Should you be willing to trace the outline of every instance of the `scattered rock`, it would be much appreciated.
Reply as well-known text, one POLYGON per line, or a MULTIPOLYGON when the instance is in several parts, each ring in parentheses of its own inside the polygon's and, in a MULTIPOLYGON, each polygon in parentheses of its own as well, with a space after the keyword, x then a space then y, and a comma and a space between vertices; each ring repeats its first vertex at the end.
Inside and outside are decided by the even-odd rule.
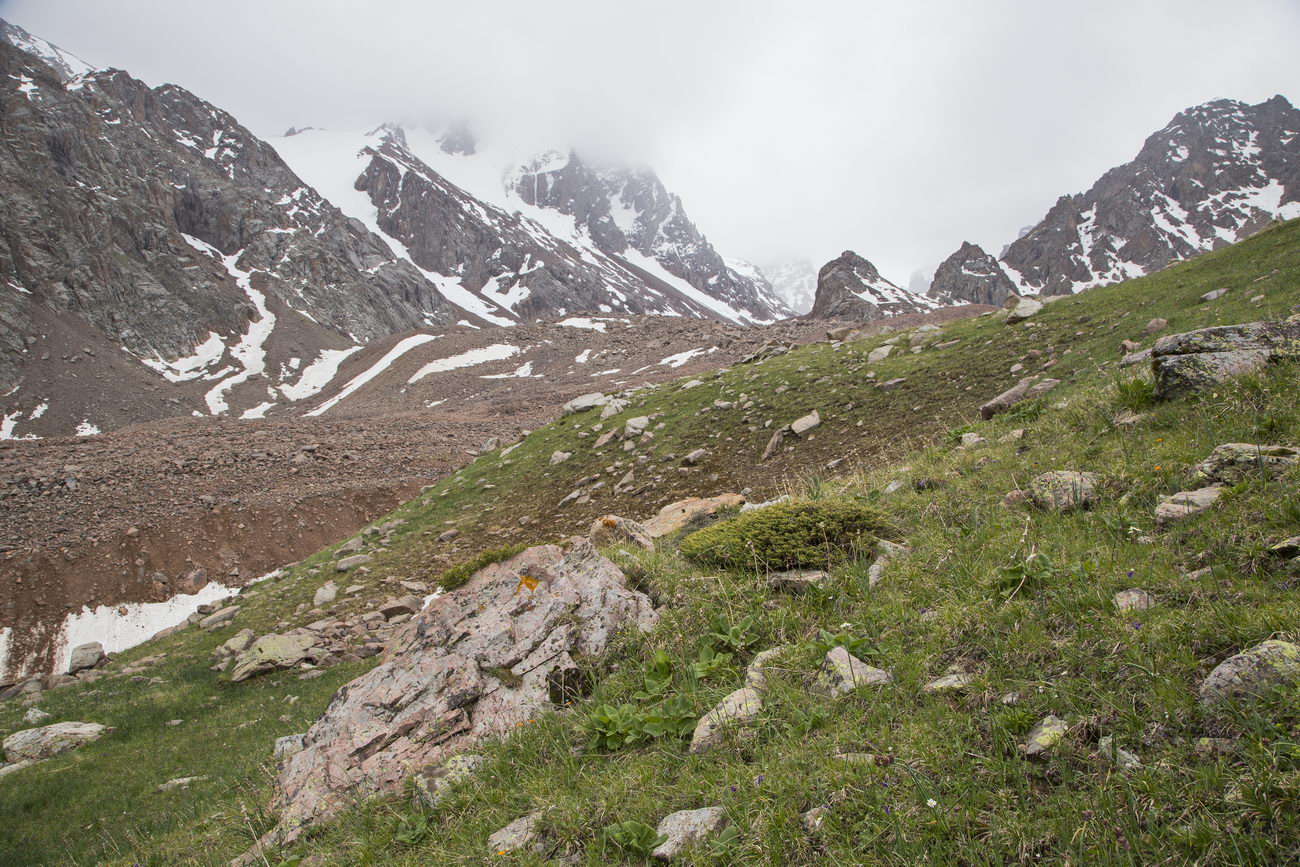
POLYGON ((379 611, 389 622, 401 616, 412 616, 420 612, 424 605, 422 598, 409 595, 398 598, 388 600, 380 606, 379 611))
POLYGON ((373 561, 373 557, 368 554, 358 554, 339 559, 336 563, 336 570, 339 572, 346 572, 358 567, 369 564, 373 561))
POLYGON ((884 570, 890 560, 911 552, 907 546, 881 539, 876 543, 876 559, 868 569, 868 585, 874 587, 883 576, 884 570))
POLYGON ((1008 300, 1010 305, 1005 320, 1007 324, 1015 324, 1026 320, 1042 310, 1043 304, 1035 299, 1012 296, 1008 300))
POLYGON ((871 350, 868 354, 867 359, 868 363, 877 363, 888 358, 894 348, 892 345, 882 345, 871 350))
POLYGON ((29 725, 36 726, 52 718, 52 715, 35 707, 31 707, 22 718, 25 723, 29 725))
POLYGON ((176 778, 159 785, 156 789, 160 792, 166 792, 189 787, 192 783, 207 780, 205 775, 176 778))
POLYGON ((1260 445, 1244 443, 1226 443, 1216 447, 1208 457, 1194 468, 1196 479, 1232 485, 1251 477, 1275 478, 1300 462, 1300 449, 1291 446, 1273 445, 1260 445))
POLYGON ((1222 288, 1210 291, 1200 296, 1200 302, 1210 302, 1222 297, 1228 293, 1229 289, 1227 288, 1222 288))
POLYGON ((1209 674, 1199 687, 1199 695, 1202 702, 1211 703, 1232 698, 1247 698, 1255 696, 1274 686, 1300 681, 1300 646, 1282 640, 1269 640, 1226 659, 1209 674))
POLYGON ((1030 486, 1030 496, 1040 508, 1062 512, 1088 507, 1094 503, 1097 497, 1097 476, 1091 472, 1068 471, 1051 471, 1040 474, 1032 480, 1030 486))
POLYGON ((287 633, 271 633, 258 638, 236 659, 230 678, 232 682, 241 682, 251 677, 271 671, 293 667, 306 659, 320 659, 326 652, 316 646, 319 637, 305 629, 287 633))
POLYGON ((703 753, 721 744, 725 729, 736 726, 741 726, 754 720, 761 710, 762 702, 758 691, 751 687, 743 687, 727 695, 722 701, 699 720, 693 734, 689 752, 693 754, 703 753))
POLYGON ((655 544, 646 527, 638 522, 615 515, 606 515, 594 520, 587 536, 595 546, 604 547, 619 544, 631 544, 653 552, 655 544))
POLYGON ((1143 610, 1151 608, 1154 604, 1154 599, 1147 591, 1136 588, 1131 588, 1114 594, 1113 601, 1118 611, 1143 610))
POLYGON ((891 681, 892 677, 888 672, 872 667, 849 653, 845 648, 837 646, 828 651, 814 684, 813 691, 826 696, 835 697, 848 694, 861 687, 883 684, 891 681))
POLYGON ((1300 355, 1300 321, 1282 323, 1253 323, 1213 327, 1162 337, 1152 348, 1157 395, 1165 400, 1200 391, 1236 376, 1260 370, 1268 364, 1300 355))
POLYGON ((767 686, 767 670, 773 662, 786 654, 792 648, 787 645, 767 649, 756 654, 746 669, 744 677, 745 686, 762 692, 767 686))
POLYGON ((1021 753, 1027 758, 1035 758, 1042 757, 1055 748, 1068 732, 1069 727, 1065 721, 1053 715, 1049 715, 1037 723, 1029 733, 1026 743, 1020 746, 1021 753))
POLYGON ((808 432, 820 425, 821 420, 818 412, 815 410, 810 413, 796 420, 789 426, 790 432, 799 437, 803 437, 808 432))
POLYGON ((327 605, 333 602, 337 596, 338 592, 338 587, 332 580, 318 588, 313 597, 313 607, 321 607, 327 605))
POLYGON ((707 454, 707 450, 703 448, 697 448, 687 454, 683 460, 683 463, 689 465, 694 465, 699 463, 707 454))
POLYGON ((746 500, 740 494, 726 493, 710 498, 692 497, 666 505, 651 519, 643 524, 651 539, 657 539, 689 526, 716 514, 720 510, 740 507, 746 500))
POLYGON ((777 453, 778 453, 784 443, 786 432, 784 427, 775 431, 772 435, 759 461, 765 461, 777 453))
POLYGON ((572 453, 559 450, 555 450, 551 455, 549 461, 550 465, 554 466, 563 463, 572 457, 572 453))
POLYGON ((652 851, 652 857, 661 861, 669 861, 681 854, 692 843, 720 830, 725 822, 725 815, 722 806, 714 806, 699 809, 678 811, 665 816, 656 827, 656 834, 669 838, 652 851))
POLYGON ((101 642, 88 642, 75 647, 71 652, 69 665, 67 670, 70 675, 81 671, 95 668, 103 664, 107 658, 101 642))
POLYGON ((1152 357, 1152 350, 1149 348, 1130 353, 1122 357, 1119 363, 1120 367, 1128 367, 1149 362, 1152 357))
POLYGON ((1099 739, 1098 750, 1099 754, 1109 760, 1117 766, 1126 771, 1141 769, 1142 763, 1136 754, 1115 745, 1113 736, 1104 736, 1099 739))
POLYGON ((819 830, 825 818, 829 813, 829 808, 825 806, 816 806, 801 814, 801 823, 807 833, 812 834, 816 834, 819 830))
POLYGON ((965 691, 975 680, 974 676, 967 673, 959 672, 943 676, 929 682, 923 687, 923 691, 930 693, 959 692, 965 691))
POLYGON ((981 419, 988 420, 998 414, 1006 411, 1021 402, 1038 398, 1049 392, 1061 383, 1059 379, 1031 377, 1022 378, 1013 386, 984 404, 980 408, 981 419))
POLYGON ((798 594, 804 593, 811 589, 822 589, 830 579, 828 573, 820 570, 800 570, 796 569, 772 574, 767 581, 769 587, 773 589, 798 594))
POLYGON ((987 439, 979 434, 974 432, 962 433, 960 440, 960 444, 962 448, 972 448, 986 443, 987 439))
POLYGON ((604 405, 609 400, 602 393, 588 393, 574 398, 563 405, 561 409, 562 415, 569 415, 604 405))
POLYGON ((495 855, 501 855, 523 851, 541 854, 546 850, 545 842, 537 828, 538 821, 545 816, 545 810, 539 810, 530 813, 514 821, 490 835, 488 842, 489 851, 495 855))
POLYGON ((1224 488, 1218 484, 1199 489, 1180 492, 1161 498, 1156 507, 1154 514, 1157 525, 1162 527, 1179 520, 1204 512, 1215 504, 1222 495, 1224 488))
POLYGON ((97 740, 113 730, 100 724, 84 722, 62 722, 31 729, 21 730, 6 737, 1 746, 5 760, 11 763, 26 761, 38 762, 97 740))
POLYGON ((198 624, 202 629, 212 631, 225 626, 231 622, 240 611, 240 606, 228 606, 217 611, 200 620, 198 624))

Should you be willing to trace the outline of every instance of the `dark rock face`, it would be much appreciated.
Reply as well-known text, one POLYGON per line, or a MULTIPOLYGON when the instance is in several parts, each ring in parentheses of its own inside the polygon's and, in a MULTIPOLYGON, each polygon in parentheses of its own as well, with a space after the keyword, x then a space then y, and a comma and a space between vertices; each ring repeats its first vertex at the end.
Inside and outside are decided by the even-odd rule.
MULTIPOLYGON (((29 54, 2 43, 0 68, 8 79, 27 82, 27 90, 9 89, 0 94, 0 119, 9 145, 0 154, 0 221, 6 235, 0 253, 0 380, 13 381, 31 358, 24 345, 35 326, 53 316, 80 326, 143 361, 187 357, 214 335, 223 348, 203 373, 225 368, 245 378, 229 386, 234 392, 267 367, 231 351, 257 322, 268 333, 255 348, 266 350, 271 332, 293 330, 303 354, 456 319, 456 312, 411 264, 396 259, 384 242, 339 212, 298 179, 271 149, 223 112, 173 84, 152 89, 118 69, 92 72, 65 83, 58 72, 29 54)), ((265 395, 265 382, 251 387, 265 395)))
MULTIPOLYGON (((687 217, 679 197, 669 192, 654 172, 647 169, 599 169, 572 154, 547 154, 518 169, 509 180, 515 193, 527 204, 556 210, 573 218, 606 254, 621 259, 639 273, 647 275, 643 256, 705 295, 716 298, 740 313, 745 322, 768 322, 787 317, 792 313, 760 275, 750 274, 751 268, 735 267, 722 257, 687 217)), ((678 291, 663 281, 656 288, 675 296, 679 303, 703 312, 692 315, 718 316, 710 306, 678 291)))
POLYGON ((873 264, 853 251, 845 251, 841 256, 824 265, 818 274, 815 300, 807 318, 869 321, 904 314, 923 312, 936 306, 935 302, 907 291, 881 276, 873 264))
MULTIPOLYGON (((356 181, 356 188, 366 193, 378 210, 378 224, 385 233, 403 244, 414 262, 427 271, 460 277, 460 286, 477 296, 490 322, 502 324, 558 317, 571 312, 605 310, 633 313, 663 312, 641 278, 613 261, 584 259, 583 252, 519 215, 479 201, 442 177, 411 152, 400 127, 385 127, 366 151, 371 160, 356 181)), ((473 148, 472 140, 447 136, 442 145, 473 148)), ((693 310, 675 309, 688 315, 700 315, 693 310)))
POLYGON ((1015 286, 1007 276, 996 259, 977 245, 965 241, 961 248, 942 263, 937 270, 927 293, 930 297, 943 304, 972 303, 1000 306, 1010 295, 1015 294, 1015 286))
MULTIPOLYGON (((1216 100, 1184 110, 1165 127, 1149 137, 1134 161, 1106 172, 1086 193, 1062 196, 1043 219, 1005 249, 1000 259, 1020 292, 1060 295, 1136 277, 1247 237, 1277 219, 1300 218, 1300 112, 1280 95, 1254 106, 1234 100, 1216 100)), ((930 291, 964 298, 981 290, 979 277, 949 280, 930 291)))

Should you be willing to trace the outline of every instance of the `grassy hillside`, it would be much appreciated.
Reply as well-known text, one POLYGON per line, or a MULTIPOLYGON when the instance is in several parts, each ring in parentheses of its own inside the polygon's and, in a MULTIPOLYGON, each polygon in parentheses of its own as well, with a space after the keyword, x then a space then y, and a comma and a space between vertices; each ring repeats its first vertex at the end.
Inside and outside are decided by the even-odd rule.
MULTIPOLYGON (((1299 698, 1293 693, 1208 713, 1195 702, 1195 686, 1222 658, 1270 637, 1298 638, 1296 579, 1266 554, 1269 541, 1300 533, 1295 470, 1279 481, 1240 484, 1216 510, 1163 531, 1153 527, 1155 499, 1186 487, 1188 468, 1221 442, 1295 442, 1300 436, 1295 369, 1279 367, 1197 399, 1150 404, 1133 368, 1117 371, 1118 343, 1162 315, 1170 332, 1289 315, 1300 301, 1300 220, 1152 276, 1051 303, 1027 325, 1007 326, 996 315, 947 325, 935 346, 869 365, 866 355, 886 338, 810 347, 686 387, 680 382, 646 391, 597 431, 599 409, 568 417, 532 434, 510 453, 490 452, 377 523, 402 520, 355 593, 324 612, 338 618, 392 594, 393 578, 435 581, 449 565, 485 549, 577 532, 606 511, 641 518, 680 496, 749 489, 754 500, 789 491, 801 499, 867 504, 912 548, 871 588, 865 560, 836 567, 827 590, 796 597, 768 589, 761 575, 693 564, 668 547, 653 556, 611 551, 667 607, 656 631, 624 642, 583 707, 547 716, 485 751, 490 763, 430 814, 398 799, 363 804, 293 854, 332 864, 483 863, 489 833, 540 806, 557 849, 591 865, 627 860, 601 829, 628 820, 654 825, 668 811, 721 804, 737 833, 729 843, 696 853, 698 863, 998 863, 1041 860, 1075 863, 1276 863, 1300 858, 1299 698), (591 749, 581 724, 598 705, 631 703, 657 650, 669 657, 673 690, 697 717, 737 686, 753 652, 789 644, 756 729, 712 753, 691 757, 677 738, 617 750, 591 749), (1101 475, 1101 500, 1093 510, 1060 515, 1003 503, 1004 495, 1047 469, 1087 470, 1101 475), (849 643, 864 661, 893 673, 893 683, 832 701, 808 689, 827 641, 849 643), (977 405, 1043 367, 1064 384, 1043 399, 989 422, 978 422, 977 405), (753 638, 701 680, 688 671, 717 625, 740 626, 753 638), (1028 762, 1015 747, 1047 713, 1070 722, 1068 738, 1043 762, 1028 762), (816 409, 823 420, 812 436, 760 463, 772 430, 816 409), (647 414, 655 439, 630 453, 616 440, 597 452, 598 434, 647 414), (927 695, 922 685, 956 668, 975 678, 956 696, 927 695), (1152 593, 1155 607, 1118 613, 1110 596, 1133 586, 1152 593), (1143 767, 1125 771, 1101 754, 1102 736, 1137 755, 1143 767), (558 505, 589 476, 606 481, 585 504, 558 505), (1197 752, 1199 737, 1235 738, 1229 752, 1197 752), (809 834, 800 813, 826 804, 821 828, 809 834), (696 466, 681 468, 681 457, 699 447, 708 453, 696 466), (611 491, 630 467, 637 478, 627 494, 611 491), (954 447, 967 430, 987 439, 971 449, 954 447), (1221 286, 1232 290, 1214 303, 1196 299, 1221 286), (1122 410, 1137 412, 1137 422, 1116 424, 1122 410), (892 391, 873 384, 903 377, 892 391)), ((127 653, 115 668, 146 655, 168 654, 140 683, 124 677, 48 692, 37 704, 58 719, 86 719, 116 727, 110 738, 0 780, 0 860, 9 863, 218 864, 230 859, 266 828, 273 738, 307 728, 336 688, 374 663, 351 663, 304 682, 289 672, 231 686, 208 669, 210 650, 244 626, 261 632, 322 617, 310 604, 332 554, 327 550, 248 592, 234 624, 212 634, 188 631, 127 653), (186 790, 157 792, 162 781, 206 775, 186 790)), ((20 703, 0 705, 0 733, 24 728, 20 703)))

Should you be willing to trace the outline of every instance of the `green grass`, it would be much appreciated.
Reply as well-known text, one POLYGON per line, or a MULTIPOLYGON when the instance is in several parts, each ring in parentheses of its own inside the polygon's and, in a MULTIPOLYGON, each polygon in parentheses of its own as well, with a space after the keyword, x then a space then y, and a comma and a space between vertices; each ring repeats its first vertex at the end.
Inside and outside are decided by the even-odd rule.
MULTIPOLYGON (((738 833, 724 851, 699 850, 691 863, 1282 863, 1300 858, 1299 700, 1293 692, 1208 714, 1195 700, 1195 685, 1223 657, 1272 636, 1298 638, 1296 579, 1266 553, 1269 541, 1300 533, 1296 475, 1238 485, 1214 512, 1158 532, 1150 517, 1157 498, 1190 483, 1188 468, 1221 442, 1295 442, 1300 435, 1295 368, 1277 368, 1192 400, 1156 403, 1133 370, 1114 371, 1122 338, 1138 339, 1151 316, 1169 318, 1168 332, 1289 315, 1300 300, 1300 220, 1123 286, 1099 288, 1048 305, 1028 328, 984 317, 943 327, 956 346, 865 364, 879 337, 840 347, 812 346, 757 365, 739 366, 688 390, 674 383, 641 393, 605 430, 639 414, 655 416, 643 464, 614 444, 594 454, 598 410, 565 418, 534 433, 510 454, 489 453, 376 523, 404 519, 367 574, 335 575, 327 549, 247 594, 234 625, 213 635, 188 631, 124 655, 168 652, 157 685, 120 679, 53 691, 38 702, 58 719, 89 719, 117 728, 102 741, 0 781, 0 863, 221 864, 267 827, 274 737, 306 729, 337 687, 376 661, 340 666, 309 682, 286 672, 231 686, 208 669, 210 650, 245 625, 260 632, 312 620, 311 595, 326 579, 364 587, 334 605, 338 617, 394 593, 391 579, 442 580, 449 566, 500 546, 548 541, 610 512, 641 518, 677 498, 750 488, 752 500, 789 492, 813 502, 853 501, 882 512, 913 553, 889 563, 879 585, 869 587, 865 560, 836 566, 831 587, 794 598, 770 589, 753 567, 706 575, 676 552, 611 552, 638 585, 669 604, 656 631, 627 638, 603 661, 594 691, 574 712, 548 714, 487 751, 487 768, 426 815, 402 798, 361 803, 296 850, 334 864, 473 864, 487 861, 486 836, 531 809, 553 807, 544 822, 558 848, 589 864, 618 863, 626 851, 603 829, 630 821, 653 827, 667 811, 721 804, 738 833), (737 685, 752 654, 783 643, 794 647, 768 692, 760 725, 712 754, 687 756, 685 739, 669 732, 618 750, 593 749, 581 724, 595 706, 630 704, 641 713, 670 698, 701 714, 737 685), (1061 515, 1002 505, 1002 496, 1049 468, 1099 472, 1102 500, 1090 511, 1061 515), (834 702, 808 691, 827 633, 895 676, 890 685, 834 702), (982 423, 976 407, 1046 362, 1063 385, 1042 400, 982 423), (1046 763, 1027 763, 1014 748, 1047 712, 1072 723, 1066 743, 1046 763), (758 461, 772 431, 817 408, 822 426, 766 462, 758 461), (964 696, 929 696, 921 685, 955 667, 977 677, 964 696), (1140 756, 1143 770, 1122 773, 1096 753, 1105 734, 1140 756), (1149 611, 1116 613, 1110 595, 1136 585, 1159 600, 1149 611), (587 504, 557 505, 581 478, 597 474, 608 483, 587 504), (1204 757, 1193 746, 1200 736, 1239 737, 1235 754, 1204 757), (749 618, 755 641, 726 649, 712 634, 749 618), (657 652, 669 661, 670 685, 642 699, 657 652), (831 808, 817 836, 802 830, 799 813, 822 803, 831 808), (640 493, 610 490, 628 469, 659 483, 640 493), (693 669, 706 645, 733 655, 701 677, 693 669), (196 774, 210 777, 184 792, 156 793, 159 782, 196 774), (951 431, 978 431, 987 444, 955 450, 951 431), (700 466, 679 471, 680 457, 700 445, 710 451, 700 466), (851 765, 838 752, 873 753, 875 762, 851 765), (1232 287, 1218 303, 1196 303, 1203 292, 1232 287), (873 389, 873 381, 906 377, 896 391, 873 389), (451 526, 462 534, 453 544, 436 541, 451 526), (1183 576, 1207 564, 1217 568, 1198 580, 1183 576), (753 399, 751 411, 713 404, 753 399), (1139 413, 1136 423, 1115 424, 1123 411, 1139 413), (556 449, 574 457, 551 467, 556 449), (1024 438, 997 442, 1015 427, 1024 438)), ((0 705, 0 733, 23 728, 21 704, 0 705)))

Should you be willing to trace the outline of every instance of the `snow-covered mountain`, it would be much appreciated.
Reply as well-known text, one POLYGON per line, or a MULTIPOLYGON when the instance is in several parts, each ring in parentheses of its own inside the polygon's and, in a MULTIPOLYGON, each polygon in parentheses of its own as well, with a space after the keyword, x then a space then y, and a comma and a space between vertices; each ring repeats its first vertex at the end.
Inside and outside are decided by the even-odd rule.
POLYGON ((80 58, 48 42, 9 22, 0 19, 0 41, 19 49, 42 60, 53 69, 62 81, 66 82, 94 70, 93 66, 80 58))
POLYGON ((811 311, 815 298, 817 282, 817 270, 807 258, 792 258, 778 262, 760 265, 762 272, 771 285, 775 294, 800 316, 811 311))
POLYGON ((899 315, 925 312, 940 306, 936 301, 903 288, 881 276, 873 264, 853 251, 845 251, 840 256, 824 265, 818 273, 815 299, 808 317, 814 319, 836 319, 870 321, 899 315))
POLYGON ((769 322, 790 315, 764 283, 731 270, 683 214, 680 204, 648 170, 591 170, 572 152, 551 152, 521 160, 511 151, 480 146, 463 127, 434 132, 388 124, 363 134, 307 129, 270 141, 302 177, 343 210, 388 240, 394 251, 419 266, 449 299, 473 316, 498 325, 557 318, 575 312, 682 315, 742 324, 769 322), (621 198, 635 182, 651 192, 646 202, 621 198))
MULTIPOLYGON (((1086 193, 1062 196, 1042 220, 1006 247, 999 266, 1020 294, 1061 295, 1138 276, 1239 240, 1267 226, 1273 220, 1300 217, 1300 112, 1280 95, 1254 106, 1225 98, 1189 108, 1147 139, 1135 160, 1106 172, 1086 193)), ((989 277, 982 265, 965 279, 950 273, 938 274, 928 294, 943 301, 984 299, 997 279, 989 277)))
POLYGON ((304 412, 350 357, 375 340, 425 329, 490 328, 585 314, 657 314, 715 320, 728 326, 767 322, 789 315, 762 279, 729 266, 687 219, 679 201, 648 171, 591 170, 574 157, 510 159, 479 149, 464 130, 406 132, 391 125, 358 135, 309 129, 266 143, 221 110, 175 84, 151 88, 121 70, 99 70, 18 28, 0 21, 0 118, 8 146, 0 152, 0 219, 7 241, 0 249, 0 437, 100 432, 119 425, 178 415, 260 416, 304 412), (559 178, 611 216, 602 221, 594 204, 580 215, 557 200, 531 204, 520 189, 558 189, 559 178))

